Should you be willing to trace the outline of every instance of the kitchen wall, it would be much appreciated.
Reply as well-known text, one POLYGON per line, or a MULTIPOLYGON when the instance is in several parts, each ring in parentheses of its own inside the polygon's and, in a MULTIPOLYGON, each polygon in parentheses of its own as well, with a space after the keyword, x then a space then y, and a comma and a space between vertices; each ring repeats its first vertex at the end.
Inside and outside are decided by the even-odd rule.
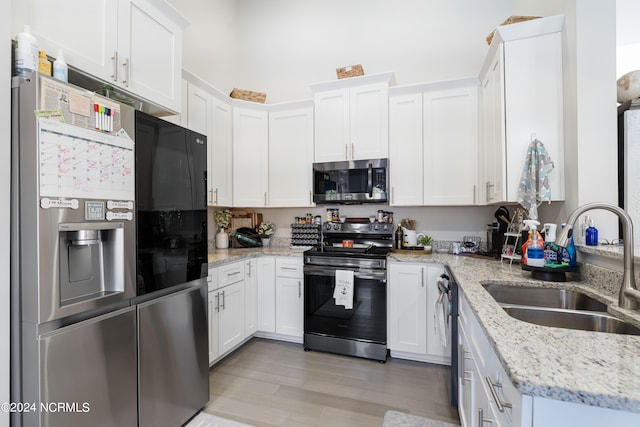
MULTIPOLYGON (((10 119, 11 115, 10 90, 11 50, 11 45, 8 41, 12 38, 11 29, 11 5, 8 0, 2 3, 3 12, 0 16, 0 39, 5 41, 0 48, 0 81, 6 82, 0 86, 0 135, 0 200, 10 201, 10 180, 11 132, 10 119)), ((10 228, 10 211, 8 203, 4 203, 0 209, 0 269, 0 343, 4 343, 0 347, 0 402, 10 402, 9 388, 10 384, 10 348, 8 344, 10 337, 10 322, 9 318, 10 312, 10 244, 9 240, 10 228)), ((8 411, 1 411, 0 416, 0 425, 9 426, 9 415, 8 411)))
POLYGON ((398 85, 450 79, 477 75, 488 47, 485 38, 497 24, 512 14, 512 0, 458 0, 451 2, 432 0, 402 0, 394 2, 383 0, 302 0, 169 0, 193 23, 184 33, 184 67, 227 94, 235 86, 267 93, 267 103, 275 103, 312 97, 308 84, 336 79, 335 67, 361 63, 366 74, 394 71, 398 85))

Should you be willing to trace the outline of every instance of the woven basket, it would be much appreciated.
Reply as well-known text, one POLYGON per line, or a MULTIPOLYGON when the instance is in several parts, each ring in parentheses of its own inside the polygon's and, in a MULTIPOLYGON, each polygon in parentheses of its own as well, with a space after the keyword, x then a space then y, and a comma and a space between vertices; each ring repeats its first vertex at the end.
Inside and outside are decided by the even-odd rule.
MULTIPOLYGON (((541 18, 538 16, 511 16, 500 24, 499 26, 502 26, 517 23, 541 18)), ((493 30, 486 38, 487 43, 490 45, 493 38, 496 30, 493 30)))
POLYGON ((266 94, 264 93, 257 92, 235 88, 234 88, 230 94, 231 98, 244 100, 254 102, 261 103, 265 103, 266 99, 266 94))
POLYGON ((357 64, 355 65, 337 68, 336 71, 338 79, 348 78, 353 77, 359 76, 363 76, 364 74, 363 68, 361 64, 357 64))

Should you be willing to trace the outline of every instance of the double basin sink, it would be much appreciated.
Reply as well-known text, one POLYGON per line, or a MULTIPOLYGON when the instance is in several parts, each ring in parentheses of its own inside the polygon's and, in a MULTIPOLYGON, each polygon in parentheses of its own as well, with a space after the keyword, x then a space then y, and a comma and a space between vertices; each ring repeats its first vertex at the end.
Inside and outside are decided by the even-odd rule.
POLYGON ((579 291, 563 289, 519 286, 512 286, 494 283, 482 285, 509 315, 519 320, 538 325, 572 329, 620 334, 640 335, 640 329, 615 317, 607 314, 607 305, 579 291))

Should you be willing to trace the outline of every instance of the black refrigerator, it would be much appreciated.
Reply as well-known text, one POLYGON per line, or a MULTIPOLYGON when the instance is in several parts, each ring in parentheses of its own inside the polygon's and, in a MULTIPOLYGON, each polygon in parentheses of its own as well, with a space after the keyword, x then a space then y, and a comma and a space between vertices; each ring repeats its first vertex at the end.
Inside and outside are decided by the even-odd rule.
POLYGON ((135 124, 136 158, 136 236, 137 272, 135 302, 138 319, 138 388, 139 426, 172 427, 181 425, 196 414, 209 400, 208 371, 207 277, 208 268, 206 179, 207 175, 207 145, 205 136, 136 110, 135 124))

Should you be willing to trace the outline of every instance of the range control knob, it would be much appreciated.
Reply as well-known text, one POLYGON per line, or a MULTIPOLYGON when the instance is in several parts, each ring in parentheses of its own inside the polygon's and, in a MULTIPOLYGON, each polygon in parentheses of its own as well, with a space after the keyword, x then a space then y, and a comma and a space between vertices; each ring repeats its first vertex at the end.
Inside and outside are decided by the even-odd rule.
POLYGON ((375 223, 374 225, 373 223, 373 228, 374 230, 378 230, 380 229, 380 225, 379 223, 375 223))
POLYGON ((332 226, 332 224, 328 222, 326 223, 325 224, 325 228, 327 231, 331 230, 332 226))
POLYGON ((337 231, 340 230, 341 226, 341 224, 337 223, 336 222, 333 226, 333 229, 337 231))
POLYGON ((389 231, 389 225, 387 224, 383 224, 383 231, 389 231))

